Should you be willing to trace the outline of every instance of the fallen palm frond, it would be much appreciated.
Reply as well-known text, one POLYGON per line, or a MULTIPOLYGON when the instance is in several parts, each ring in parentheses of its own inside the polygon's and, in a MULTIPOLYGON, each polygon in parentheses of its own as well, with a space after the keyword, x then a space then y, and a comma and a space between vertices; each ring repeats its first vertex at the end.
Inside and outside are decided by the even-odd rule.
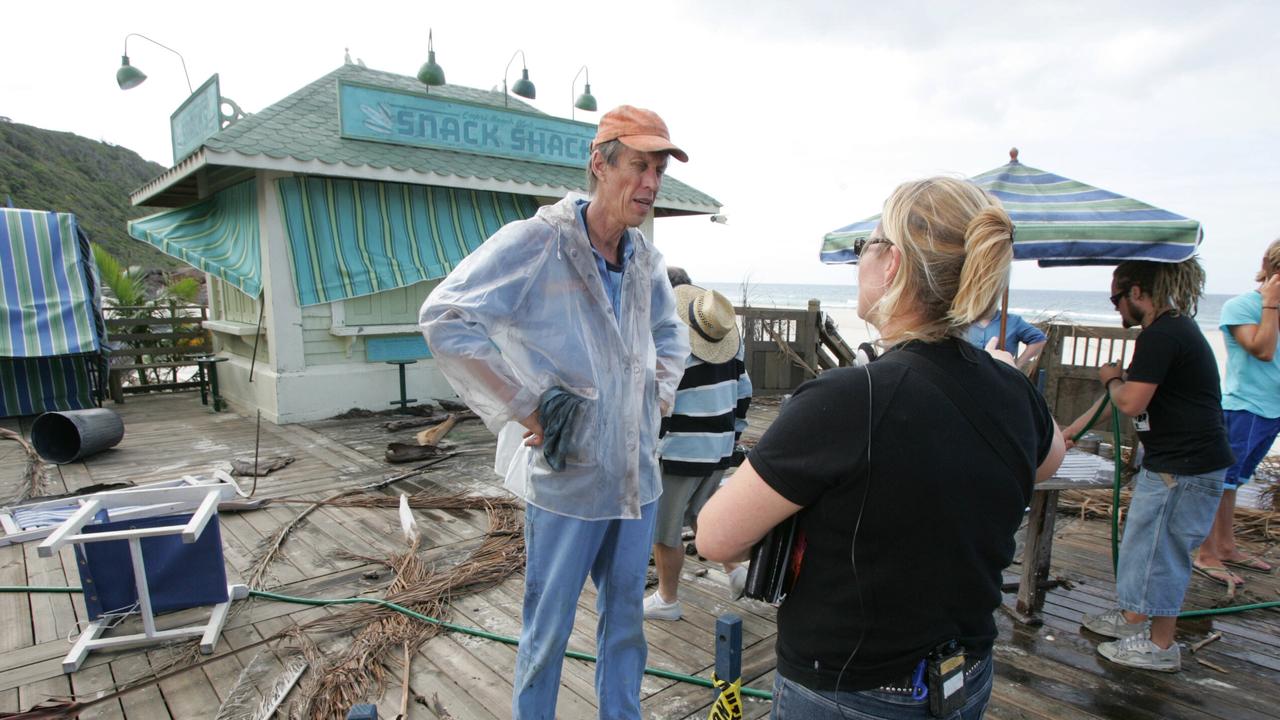
MULTIPOLYGON (((397 661, 396 654, 406 648, 414 652, 427 640, 443 631, 440 625, 420 621, 380 605, 363 605, 314 620, 300 627, 303 632, 340 632, 360 628, 351 644, 341 653, 330 654, 302 686, 303 701, 291 710, 291 715, 304 718, 339 717, 353 704, 372 694, 380 695, 386 688, 386 666, 397 661)), ((461 563, 443 570, 428 567, 417 555, 417 541, 405 552, 394 555, 382 562, 396 571, 397 576, 384 595, 385 600, 438 620, 443 620, 451 597, 496 586, 524 565, 524 554, 521 515, 512 502, 490 503, 486 506, 490 530, 475 551, 461 563)), ((397 498, 385 498, 393 504, 400 502, 397 498)))
MULTIPOLYGON (((1235 533, 1238 538, 1259 542, 1268 543, 1280 541, 1280 513, 1273 510, 1249 508, 1237 506, 1235 513, 1235 533)), ((1060 492, 1057 511, 1085 518, 1110 518, 1112 510, 1112 489, 1096 489, 1094 490, 1067 490, 1060 492)), ((1126 489, 1121 491, 1120 510, 1120 521, 1124 520, 1124 515, 1132 492, 1126 489)))
MULTIPOLYGON (((422 473, 431 467, 451 458, 452 454, 429 461, 402 473, 349 490, 338 493, 322 500, 307 500, 273 499, 274 504, 298 503, 310 506, 263 541, 255 555, 246 576, 249 587, 264 590, 270 576, 269 567, 280 555, 284 544, 292 533, 310 514, 324 505, 355 507, 384 507, 366 499, 344 505, 341 501, 351 498, 382 498, 392 505, 398 504, 398 498, 376 495, 367 491, 383 488, 393 483, 422 473)), ((432 495, 440 499, 455 498, 459 503, 475 499, 459 494, 455 495, 432 495)), ((450 505, 446 507, 465 507, 476 508, 489 506, 482 500, 467 506, 450 505)), ((415 505, 413 498, 431 494, 419 493, 410 498, 410 507, 428 507, 425 505, 415 505)))
POLYGON ((0 438, 11 440, 18 443, 27 455, 27 461, 18 486, 10 497, 0 500, 0 504, 13 504, 20 503, 29 498, 42 495, 47 478, 47 466, 31 444, 24 439, 21 434, 6 429, 0 428, 0 438))
POLYGON ((214 720, 269 720, 307 668, 308 662, 300 655, 293 655, 284 662, 283 672, 276 673, 278 663, 270 652, 263 650, 257 654, 239 675, 236 682, 220 706, 214 720), (261 688, 262 681, 274 675, 274 679, 265 691, 261 688))

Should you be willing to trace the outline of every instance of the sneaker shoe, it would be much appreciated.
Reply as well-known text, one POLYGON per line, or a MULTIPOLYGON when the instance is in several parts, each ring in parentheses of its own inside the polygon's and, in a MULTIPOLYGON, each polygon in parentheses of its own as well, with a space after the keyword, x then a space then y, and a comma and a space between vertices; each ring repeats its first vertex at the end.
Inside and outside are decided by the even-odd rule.
POLYGON ((1165 672, 1178 672, 1180 668, 1180 647, 1176 642, 1166 649, 1161 648, 1144 635, 1136 635, 1119 640, 1100 643, 1097 649, 1099 654, 1112 662, 1133 668, 1165 672))
POLYGON ((739 565, 728 573, 729 585, 729 596, 731 600, 737 600, 743 597, 748 572, 747 565, 739 565))
POLYGON ((1091 615, 1085 615, 1082 619, 1082 626, 1097 634, 1115 639, 1121 639, 1136 635, 1146 637, 1149 631, 1150 621, 1146 620, 1140 623, 1127 623, 1121 610, 1117 608, 1099 614, 1091 615))
POLYGON ((679 600, 669 603, 663 600, 659 592, 656 591, 645 599, 643 606, 643 615, 645 619, 655 620, 676 621, 682 618, 682 607, 679 600))

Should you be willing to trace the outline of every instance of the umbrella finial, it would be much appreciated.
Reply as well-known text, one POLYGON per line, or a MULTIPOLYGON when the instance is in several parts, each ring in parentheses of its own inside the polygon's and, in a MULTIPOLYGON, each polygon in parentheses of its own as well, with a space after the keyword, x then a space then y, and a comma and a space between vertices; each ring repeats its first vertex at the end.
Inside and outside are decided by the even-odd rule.
POLYGON ((1018 156, 1019 152, 1017 148, 1014 147, 1009 150, 1010 162, 1015 164, 1018 163, 1018 156))

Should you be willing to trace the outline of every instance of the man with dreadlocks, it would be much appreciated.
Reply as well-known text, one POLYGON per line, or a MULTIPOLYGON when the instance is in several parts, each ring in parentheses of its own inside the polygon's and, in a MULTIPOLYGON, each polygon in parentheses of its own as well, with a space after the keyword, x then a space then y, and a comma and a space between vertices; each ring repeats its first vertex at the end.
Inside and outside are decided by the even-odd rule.
POLYGON ((1222 493, 1225 471, 1234 461, 1223 423, 1217 361, 1202 332, 1192 319, 1203 291, 1204 273, 1195 257, 1178 264, 1135 261, 1123 263, 1114 270, 1110 297, 1126 328, 1141 326, 1130 365, 1123 372, 1116 363, 1098 368, 1105 395, 1087 412, 1063 430, 1068 441, 1082 429, 1107 397, 1121 413, 1132 418, 1145 452, 1131 501, 1117 567, 1118 608, 1082 619, 1085 628, 1115 640, 1099 644, 1098 653, 1112 662, 1136 668, 1172 672, 1180 670, 1180 650, 1174 639, 1176 621, 1191 574, 1191 552, 1207 537, 1222 493))

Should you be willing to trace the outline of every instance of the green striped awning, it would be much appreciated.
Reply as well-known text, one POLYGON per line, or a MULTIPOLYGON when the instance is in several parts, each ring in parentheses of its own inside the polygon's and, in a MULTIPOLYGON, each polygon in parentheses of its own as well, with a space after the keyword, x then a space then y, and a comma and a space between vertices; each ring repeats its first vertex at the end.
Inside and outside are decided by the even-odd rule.
MULTIPOLYGON (((1115 193, 1021 164, 1015 158, 1005 165, 970 179, 999 199, 1015 224, 1014 243, 1015 260, 1037 260, 1041 266, 1116 264, 1129 260, 1183 262, 1194 254, 1203 234, 1199 222, 1115 193)), ((826 234, 820 256, 827 264, 855 263, 854 242, 869 235, 879 223, 879 214, 826 234)))
POLYGON ((261 272, 260 235, 256 199, 256 181, 250 180, 219 192, 210 198, 187 207, 159 213, 128 222, 128 232, 134 238, 153 245, 162 251, 235 286, 252 297, 259 295, 262 287, 261 272))
POLYGON ((464 258, 504 224, 533 216, 538 206, 533 196, 406 184, 313 177, 291 177, 278 181, 299 304, 308 306, 376 293, 444 277, 464 258))
POLYGON ((80 233, 74 214, 0 207, 0 357, 43 357, 95 352, 101 348, 101 333, 95 324, 99 309, 87 239, 80 233))

